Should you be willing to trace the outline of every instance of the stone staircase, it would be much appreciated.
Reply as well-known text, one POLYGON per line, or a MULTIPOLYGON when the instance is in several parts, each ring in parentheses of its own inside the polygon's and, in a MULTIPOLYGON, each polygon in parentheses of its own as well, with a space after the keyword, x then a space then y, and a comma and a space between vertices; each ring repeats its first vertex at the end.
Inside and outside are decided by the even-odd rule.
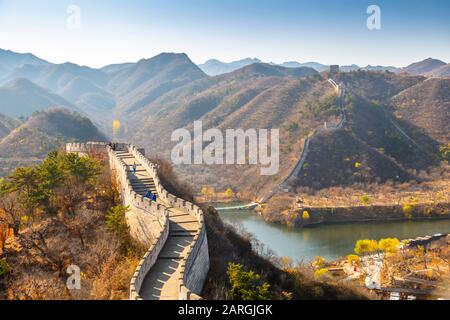
MULTIPOLYGON (((157 203, 164 205, 168 209, 169 217, 169 235, 155 263, 147 274, 143 282, 139 293, 142 299, 147 300, 176 300, 179 296, 179 280, 181 275, 182 267, 181 261, 187 257, 189 247, 193 244, 194 238, 199 233, 200 225, 198 221, 190 214, 180 209, 172 207, 158 198, 157 203)), ((149 190, 154 194, 158 194, 155 184, 150 174, 146 171, 141 163, 132 154, 127 151, 116 151, 115 154, 119 158, 128 166, 128 177, 135 192, 140 195, 145 196, 149 190), (137 169, 134 175, 132 168, 133 164, 136 164, 137 169)))

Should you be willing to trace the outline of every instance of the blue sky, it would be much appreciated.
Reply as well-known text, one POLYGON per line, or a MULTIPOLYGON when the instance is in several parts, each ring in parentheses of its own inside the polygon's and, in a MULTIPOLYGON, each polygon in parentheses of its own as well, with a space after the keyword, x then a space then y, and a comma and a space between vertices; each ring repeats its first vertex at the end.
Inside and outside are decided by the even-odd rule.
POLYGON ((95 67, 116 63, 148 58, 162 52, 186 52, 196 64, 212 58, 228 61, 249 57, 258 57, 264 61, 281 62, 294 60, 302 62, 316 61, 328 64, 376 64, 402 66, 429 57, 434 57, 450 62, 450 1, 444 0, 313 0, 132 0, 124 1, 102 0, 0 0, 0 48, 21 52, 31 52, 52 62, 60 63, 68 61, 95 67), (382 30, 371 31, 366 28, 367 15, 366 10, 371 3, 381 7, 382 30), (81 9, 81 29, 70 30, 66 27, 67 7, 73 4, 81 9))

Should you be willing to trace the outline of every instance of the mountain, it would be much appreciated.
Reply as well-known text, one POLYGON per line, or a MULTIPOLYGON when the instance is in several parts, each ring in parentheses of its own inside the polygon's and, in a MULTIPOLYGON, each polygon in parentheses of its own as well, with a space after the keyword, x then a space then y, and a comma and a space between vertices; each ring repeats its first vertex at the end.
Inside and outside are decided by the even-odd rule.
POLYGON ((0 139, 4 138, 6 136, 14 129, 20 124, 20 121, 13 119, 2 114, 0 114, 0 139))
POLYGON ((302 169, 293 185, 297 187, 326 188, 334 186, 349 186, 360 183, 383 183, 389 180, 400 182, 417 179, 412 173, 431 168, 440 164, 437 156, 439 148, 449 142, 449 132, 447 124, 449 120, 449 88, 446 79, 429 79, 382 73, 370 74, 371 82, 367 81, 367 73, 360 71, 352 74, 342 74, 340 79, 349 90, 346 104, 347 122, 342 129, 334 130, 321 129, 311 138, 309 151, 302 169), (351 90, 349 76, 353 84, 358 82, 358 87, 351 90), (362 86, 366 88, 365 97, 360 95, 362 86))
POLYGON ((369 100, 374 100, 386 102, 392 97, 404 90, 425 80, 426 78, 422 76, 412 76, 399 74, 389 73, 370 72, 368 71, 360 70, 348 73, 339 73, 334 80, 345 85, 347 92, 357 96, 361 96, 369 100))
POLYGON ((144 59, 121 70, 113 76, 109 83, 109 89, 119 95, 130 92, 149 87, 156 87, 168 82, 177 82, 181 84, 190 81, 205 77, 206 75, 190 60, 186 54, 163 53, 149 59, 144 59))
MULTIPOLYGON (((176 170, 195 186, 208 185, 220 191, 230 187, 240 191, 241 195, 250 198, 263 194, 285 179, 298 162, 306 136, 316 129, 323 128, 323 123, 338 123, 340 118, 336 94, 326 78, 309 68, 286 68, 270 64, 256 63, 230 73, 198 80, 164 94, 143 107, 120 119, 128 131, 123 138, 150 149, 153 156, 170 158, 170 152, 176 143, 171 141, 171 135, 175 129, 185 128, 192 132, 194 120, 202 120, 204 130, 215 128, 223 131, 229 128, 280 128, 280 170, 276 176, 265 177, 259 174, 259 166, 201 166, 189 165, 177 166, 176 170)), ((425 85, 428 81, 422 76, 358 70, 353 72, 338 74, 335 80, 345 86, 348 94, 346 105, 348 121, 342 130, 321 130, 311 141, 311 147, 307 160, 309 170, 301 172, 295 185, 319 188, 365 182, 405 181, 415 178, 409 170, 425 170, 438 163, 433 156, 439 148, 438 137, 429 132, 424 132, 416 119, 398 119, 392 105, 397 97, 417 86, 425 85), (361 163, 361 170, 356 170, 355 163, 361 163), (419 149, 405 134, 418 143, 419 149)), ((430 101, 420 101, 421 108, 426 108, 430 101)), ((424 91, 429 93, 434 90, 432 86, 425 86, 424 91)), ((440 111, 436 109, 432 113, 437 116, 440 111)), ((437 127, 442 127, 443 123, 437 123, 437 127)), ((444 86, 442 92, 447 92, 444 86)))
POLYGON ((11 81, 2 87, 0 87, 0 112, 12 118, 25 117, 29 117, 34 111, 39 111, 53 107, 65 107, 69 109, 75 109, 77 108, 64 99, 57 95, 51 93, 26 79, 17 79, 11 81))
POLYGON ((42 66, 49 65, 48 62, 33 55, 29 53, 17 53, 7 50, 0 49, 0 81, 8 76, 12 72, 16 69, 24 66, 25 65, 37 65, 42 66))
MULTIPOLYGON (((92 119, 104 129, 109 129, 114 118, 115 108, 119 112, 138 109, 167 92, 196 80, 207 77, 185 54, 164 53, 150 59, 144 59, 136 63, 129 63, 110 65, 100 69, 95 69, 70 63, 58 64, 45 63, 36 58, 36 62, 27 64, 14 63, 8 66, 8 76, 0 81, 1 85, 0 96, 6 98, 1 100, 0 105, 13 105, 7 111, 3 110, 5 114, 13 117, 28 116, 34 111, 45 109, 49 107, 62 106, 81 111, 92 119), (41 92, 36 92, 36 88, 31 84, 40 87, 41 92)), ((19 54, 9 53, 13 56, 20 56, 19 54)), ((5 63, 11 60, 4 59, 5 63)))
POLYGON ((361 68, 361 70, 367 71, 380 72, 384 72, 386 71, 394 73, 400 72, 401 69, 393 66, 374 66, 368 65, 365 67, 361 68))
POLYGON ((450 140, 450 107, 450 78, 431 78, 407 89, 392 98, 392 107, 394 110, 397 118, 413 123, 420 131, 425 133, 437 141, 443 146, 446 146, 450 140))
POLYGON ((410 179, 410 175, 397 164, 385 155, 367 145, 364 141, 359 140, 346 130, 341 129, 333 132, 320 132, 311 139, 309 152, 304 166, 292 185, 296 187, 308 187, 316 189, 326 188, 336 186, 349 186, 359 182, 385 182, 388 180, 404 181, 410 179), (355 163, 360 163, 361 167, 356 168, 355 163))
POLYGON ((59 148, 67 142, 76 141, 106 141, 105 135, 101 134, 88 118, 83 117, 76 113, 73 113, 65 109, 56 108, 47 111, 37 112, 21 125, 8 134, 0 143, 0 158, 28 159, 29 158, 42 158, 52 150, 59 148))
POLYGON ((447 64, 440 67, 434 69, 427 73, 426 75, 432 77, 442 77, 440 78, 446 77, 450 77, 450 64, 447 64))
POLYGON ((16 128, 20 125, 20 121, 6 116, 5 115, 0 113, 0 139, 3 138, 4 135, 8 134, 12 130, 16 128), (4 134, 3 136, 1 135, 4 134))
POLYGON ((109 83, 108 89, 119 97, 118 102, 118 111, 127 113, 135 111, 150 103, 159 97, 170 91, 197 80, 208 77, 185 54, 163 53, 150 59, 140 61, 114 74, 109 83))
POLYGON ((346 65, 340 66, 340 72, 351 72, 359 70, 361 68, 358 65, 354 64, 350 65, 346 65))
POLYGON ((66 63, 62 64, 53 64, 44 66, 26 65, 14 71, 9 77, 10 79, 21 78, 25 78, 46 89, 58 94, 65 88, 68 83, 77 78, 83 78, 91 82, 98 87, 105 87, 107 84, 109 79, 107 74, 100 70, 89 68, 90 67, 81 66, 71 63, 66 63))
POLYGON ((207 60, 204 64, 200 64, 199 67, 202 71, 211 76, 214 76, 232 72, 248 65, 261 62, 262 61, 256 58, 248 58, 244 59, 227 63, 214 59, 207 60))
POLYGON ((191 82, 179 88, 173 90, 144 105, 142 108, 133 110, 127 117, 123 117, 123 122, 131 121, 142 122, 146 126, 152 126, 166 130, 179 127, 198 119, 205 115, 213 109, 218 110, 222 106, 222 102, 228 104, 228 112, 232 112, 248 102, 266 89, 298 79, 310 76, 318 76, 318 72, 310 68, 285 68, 261 63, 257 63, 245 67, 231 73, 213 77, 208 77, 191 82))
MULTIPOLYGON (((172 147, 177 143, 171 142, 171 135, 174 130, 184 127, 191 131, 194 120, 202 120, 204 129, 215 128, 223 129, 230 128, 282 128, 282 136, 283 146, 286 157, 281 169, 284 173, 297 159, 302 140, 296 136, 303 136, 312 128, 321 125, 323 119, 333 119, 336 110, 328 110, 329 105, 324 106, 322 110, 310 111, 309 107, 316 100, 328 99, 334 92, 333 87, 312 68, 286 68, 268 64, 256 63, 227 74, 197 80, 167 93, 136 111, 120 117, 125 133, 124 140, 129 140, 148 148, 152 155, 169 158, 172 147), (302 125, 297 128, 291 124, 301 120, 302 125), (290 134, 287 128, 291 128, 295 130, 290 134), (312 114, 313 112, 317 113, 317 119, 312 114)), ((206 182, 221 188, 226 184, 249 191, 253 186, 268 187, 271 181, 282 176, 272 177, 260 176, 258 166, 181 166, 176 168, 189 180, 199 180, 195 184, 206 182)))
POLYGON ((446 63, 440 60, 435 59, 431 58, 429 58, 422 61, 414 63, 408 66, 401 71, 414 75, 424 75, 428 74, 434 70, 444 66, 446 65, 446 63))
POLYGON ((319 73, 313 69, 308 67, 288 68, 280 66, 263 63, 255 63, 239 69, 232 74, 232 77, 289 77, 287 76, 296 77, 303 77, 316 75, 319 73))
MULTIPOLYGON (((207 74, 213 76, 229 73, 251 64, 257 63, 261 63, 260 59, 254 58, 255 59, 248 58, 246 59, 240 60, 228 63, 225 63, 215 59, 212 59, 198 66, 207 74)), ((325 65, 317 62, 309 62, 303 63, 295 61, 288 61, 280 64, 270 63, 271 65, 284 67, 287 68, 297 68, 306 67, 314 69, 319 72, 327 71, 329 69, 329 65, 325 65)), ((340 72, 350 72, 359 70, 385 72, 383 71, 395 72, 399 72, 399 68, 391 66, 373 66, 369 65, 365 67, 361 67, 355 64, 347 65, 340 66, 340 72)))
POLYGON ((307 67, 312 68, 319 72, 320 72, 324 71, 328 69, 328 66, 315 62, 300 63, 295 61, 291 61, 280 64, 280 66, 290 68, 294 68, 307 67))
POLYGON ((113 74, 127 68, 131 67, 134 63, 129 62, 131 63, 126 63, 114 64, 108 65, 100 69, 101 70, 106 73, 109 74, 113 74))

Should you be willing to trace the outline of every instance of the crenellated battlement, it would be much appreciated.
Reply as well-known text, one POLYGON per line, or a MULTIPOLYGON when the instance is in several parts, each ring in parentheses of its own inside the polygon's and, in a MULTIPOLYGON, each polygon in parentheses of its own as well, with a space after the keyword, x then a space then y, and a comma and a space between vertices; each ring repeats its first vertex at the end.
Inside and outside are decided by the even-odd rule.
POLYGON ((208 246, 203 211, 197 206, 173 195, 164 189, 158 175, 158 168, 144 156, 145 151, 132 145, 124 144, 114 144, 114 151, 112 146, 105 143, 89 142, 85 143, 68 143, 65 151, 86 155, 93 151, 106 150, 108 154, 111 169, 118 182, 122 199, 122 204, 131 208, 127 214, 127 222, 130 228, 130 233, 135 239, 148 246, 149 248, 136 269, 130 284, 130 300, 142 300, 140 293, 144 280, 155 264, 168 239, 170 230, 169 210, 174 207, 192 216, 198 223, 198 229, 180 263, 180 271, 176 280, 178 288, 173 299, 188 300, 201 299, 200 294, 209 269, 209 259, 208 246), (156 203, 136 192, 133 187, 129 172, 130 168, 118 154, 120 152, 127 152, 139 163, 152 179, 160 201, 156 203))

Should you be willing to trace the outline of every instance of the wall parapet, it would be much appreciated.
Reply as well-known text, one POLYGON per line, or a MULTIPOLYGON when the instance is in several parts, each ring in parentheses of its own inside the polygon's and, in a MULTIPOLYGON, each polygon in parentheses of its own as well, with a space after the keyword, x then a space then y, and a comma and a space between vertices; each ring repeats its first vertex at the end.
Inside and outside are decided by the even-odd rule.
POLYGON ((108 143, 89 142, 85 143, 66 143, 66 152, 88 155, 92 151, 106 150, 109 158, 110 167, 119 183, 123 206, 130 206, 130 211, 137 215, 158 223, 159 227, 158 233, 154 234, 154 230, 138 229, 133 232, 133 226, 128 222, 133 237, 141 242, 149 245, 149 249, 139 263, 130 282, 130 300, 143 300, 139 294, 144 279, 155 263, 169 236, 170 224, 168 211, 169 207, 177 208, 185 211, 194 217, 199 223, 200 227, 190 247, 186 256, 181 262, 181 275, 179 281, 178 300, 196 300, 201 299, 200 294, 209 269, 209 260, 208 247, 203 212, 199 207, 185 200, 170 194, 163 186, 158 175, 158 167, 144 156, 144 150, 128 144, 115 144, 115 150, 128 151, 138 160, 153 179, 159 197, 164 204, 156 203, 138 194, 133 190, 131 182, 128 176, 128 167, 123 160, 119 158, 108 143))
POLYGON ((181 262, 181 271, 179 281, 178 300, 197 300, 201 299, 200 294, 209 269, 209 262, 208 245, 203 211, 196 205, 175 196, 166 191, 162 185, 158 175, 158 167, 148 159, 134 146, 130 145, 129 152, 138 160, 154 179, 156 189, 161 200, 171 206, 185 211, 194 217, 198 221, 200 226, 198 231, 193 240, 192 244, 188 249, 186 257, 181 262))

